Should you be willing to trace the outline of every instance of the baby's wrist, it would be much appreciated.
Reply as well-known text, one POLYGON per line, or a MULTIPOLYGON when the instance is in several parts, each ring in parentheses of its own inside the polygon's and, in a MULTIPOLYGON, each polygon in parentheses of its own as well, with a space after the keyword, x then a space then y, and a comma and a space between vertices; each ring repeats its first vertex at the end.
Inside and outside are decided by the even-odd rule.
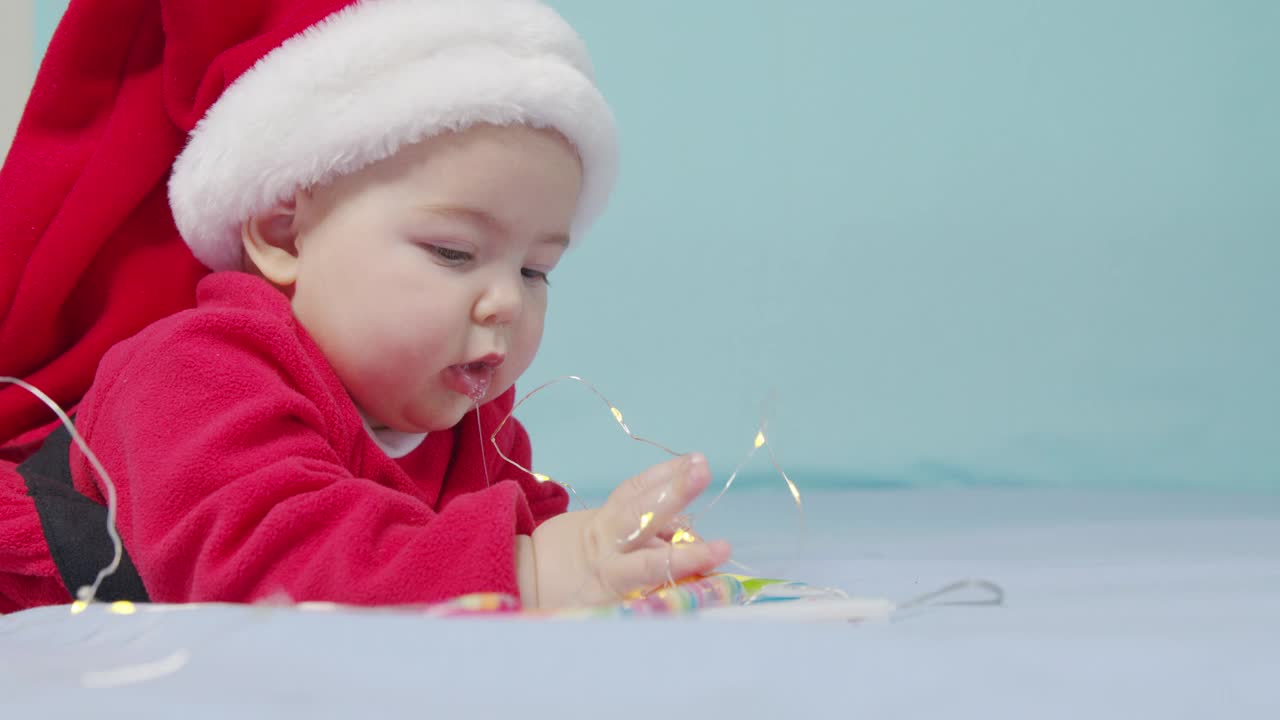
POLYGON ((540 525, 531 538, 538 599, 540 607, 562 607, 585 604, 589 599, 582 594, 595 585, 587 538, 591 520, 596 514, 595 510, 568 512, 553 518, 540 525))

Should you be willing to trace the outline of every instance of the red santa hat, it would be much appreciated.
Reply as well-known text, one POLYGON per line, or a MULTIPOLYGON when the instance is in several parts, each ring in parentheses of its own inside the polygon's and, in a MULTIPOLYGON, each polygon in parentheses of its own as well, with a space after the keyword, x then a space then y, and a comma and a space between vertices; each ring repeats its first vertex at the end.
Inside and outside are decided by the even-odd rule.
MULTIPOLYGON (((215 3, 184 0, 73 0, 49 47, 0 178, 0 375, 21 375, 67 406, 84 394, 103 351, 151 322, 193 304, 195 283, 209 269, 240 267, 240 223, 296 191, 362 168, 432 135, 478 124, 521 124, 556 129, 574 145, 583 163, 584 183, 572 234, 577 238, 603 209, 616 174, 617 150, 612 114, 595 86, 588 54, 578 36, 555 12, 536 0, 225 0, 215 3)), ((45 422, 45 410, 20 389, 0 385, 0 445, 45 422)))

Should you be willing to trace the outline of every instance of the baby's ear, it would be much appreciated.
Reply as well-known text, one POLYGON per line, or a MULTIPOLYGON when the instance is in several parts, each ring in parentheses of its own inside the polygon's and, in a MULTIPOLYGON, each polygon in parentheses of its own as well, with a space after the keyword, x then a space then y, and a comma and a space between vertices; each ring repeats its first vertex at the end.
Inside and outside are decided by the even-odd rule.
POLYGON ((268 210, 249 219, 242 225, 242 241, 246 259, 268 281, 282 288, 290 287, 296 282, 298 259, 297 203, 295 198, 275 205, 268 210))

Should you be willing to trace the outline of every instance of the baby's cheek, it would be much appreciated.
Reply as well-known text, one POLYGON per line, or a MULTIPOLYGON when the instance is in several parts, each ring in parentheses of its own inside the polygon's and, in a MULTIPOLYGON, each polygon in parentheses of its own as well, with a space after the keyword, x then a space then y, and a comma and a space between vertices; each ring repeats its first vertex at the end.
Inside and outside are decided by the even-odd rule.
POLYGON ((403 363, 418 364, 427 363, 432 356, 439 353, 441 343, 439 331, 424 321, 420 314, 406 313, 394 317, 390 316, 371 320, 366 318, 374 349, 403 363))
POLYGON ((426 354, 410 340, 398 337, 396 342, 388 342, 378 352, 382 355, 371 364, 377 368, 381 380, 402 386, 412 385, 432 370, 426 354))
POLYGON ((363 327, 351 327, 342 341, 344 354, 348 357, 346 364, 359 374, 361 383, 385 387, 404 382, 407 376, 413 374, 415 367, 422 363, 421 350, 403 330, 387 324, 366 321, 363 327))
POLYGON ((519 344, 527 355, 530 361, 536 353, 542 340, 545 320, 545 306, 526 322, 522 324, 520 331, 519 344))

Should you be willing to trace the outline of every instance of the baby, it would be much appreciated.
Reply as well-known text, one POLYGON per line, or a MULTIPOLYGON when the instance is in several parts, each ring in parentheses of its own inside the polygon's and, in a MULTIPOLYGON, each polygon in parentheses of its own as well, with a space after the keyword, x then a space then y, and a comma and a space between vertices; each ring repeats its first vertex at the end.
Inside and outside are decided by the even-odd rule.
MULTIPOLYGON (((112 117, 168 113, 192 124, 189 140, 169 155, 168 207, 184 244, 204 267, 189 310, 156 313, 155 322, 106 351, 76 411, 76 425, 115 482, 126 563, 103 587, 103 596, 168 602, 253 601, 276 596, 359 604, 428 603, 472 592, 508 592, 529 608, 597 604, 717 567, 730 556, 725 542, 670 543, 678 515, 711 481, 702 456, 677 457, 624 482, 599 509, 568 512, 566 493, 505 461, 531 466, 528 435, 511 420, 490 440, 513 406, 514 383, 532 362, 541 340, 552 271, 602 208, 612 185, 616 153, 612 117, 594 84, 581 40, 554 12, 534 0, 244 0, 206 9, 155 0, 139 11, 135 26, 113 29, 134 57, 159 32, 164 90, 188 88, 189 113, 176 112, 160 93, 116 92, 112 117)), ((67 600, 110 556, 100 529, 106 485, 63 432, 43 427, 12 440, 0 464, 0 612, 67 600)), ((74 4, 55 37, 0 188, 20 183, 41 93, 59 93, 54 70, 82 55, 114 0, 74 4)), ((166 245, 165 222, 143 223, 128 248, 166 245)), ((156 284, 199 275, 178 262, 171 273, 151 258, 156 284)), ((157 204, 135 195, 121 216, 155 213, 157 204)), ((98 242, 100 254, 125 241, 108 233, 98 242)))

